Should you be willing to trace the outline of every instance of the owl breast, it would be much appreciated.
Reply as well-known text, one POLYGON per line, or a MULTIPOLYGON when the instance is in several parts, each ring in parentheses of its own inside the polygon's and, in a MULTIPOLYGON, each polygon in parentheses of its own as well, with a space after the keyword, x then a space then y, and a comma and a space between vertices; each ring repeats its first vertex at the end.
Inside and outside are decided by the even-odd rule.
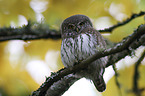
POLYGON ((95 36, 91 34, 81 34, 76 37, 74 38, 66 38, 62 40, 61 53, 61 55, 62 61, 65 67, 73 66, 76 63, 80 62, 90 56, 96 53, 97 51, 96 47, 97 43, 97 40, 95 36))

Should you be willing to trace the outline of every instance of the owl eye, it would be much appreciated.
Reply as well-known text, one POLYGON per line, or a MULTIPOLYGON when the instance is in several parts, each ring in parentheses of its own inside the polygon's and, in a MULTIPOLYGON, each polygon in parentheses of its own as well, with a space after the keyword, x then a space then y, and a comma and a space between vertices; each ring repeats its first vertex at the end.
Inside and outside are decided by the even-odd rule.
POLYGON ((83 26, 84 24, 84 22, 79 23, 80 26, 83 26))
POLYGON ((73 25, 68 25, 68 29, 75 29, 75 26, 73 25))

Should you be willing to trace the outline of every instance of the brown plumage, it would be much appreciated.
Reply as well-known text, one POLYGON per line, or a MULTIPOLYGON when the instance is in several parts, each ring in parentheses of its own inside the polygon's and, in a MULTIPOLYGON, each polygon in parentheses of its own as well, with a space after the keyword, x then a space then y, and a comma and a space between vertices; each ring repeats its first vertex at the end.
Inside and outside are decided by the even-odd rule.
MULTIPOLYGON (((92 24, 90 20, 87 16, 83 15, 74 15, 64 20, 61 26, 62 41, 61 50, 61 55, 62 61, 65 67, 69 67, 74 65, 81 61, 98 52, 99 51, 105 50, 106 46, 105 40, 104 39, 99 32, 94 29, 92 24)), ((97 60, 90 64, 89 64, 87 68, 83 70, 81 70, 75 73, 75 76, 78 77, 84 77, 92 80, 95 86, 98 91, 102 92, 106 89, 106 85, 103 78, 103 74, 105 70, 105 66, 108 60, 108 57, 104 57, 97 60)))

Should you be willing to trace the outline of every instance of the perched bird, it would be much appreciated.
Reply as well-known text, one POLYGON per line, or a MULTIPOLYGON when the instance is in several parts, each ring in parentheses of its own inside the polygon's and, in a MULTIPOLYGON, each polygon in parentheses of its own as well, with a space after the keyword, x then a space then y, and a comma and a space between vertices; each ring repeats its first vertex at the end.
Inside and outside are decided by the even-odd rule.
MULTIPOLYGON (((93 24, 92 23, 88 17, 84 15, 74 15, 66 19, 62 22, 61 29, 62 40, 61 49, 61 58, 63 63, 65 67, 70 67, 75 65, 92 55, 98 52, 106 49, 106 44, 105 40, 99 32, 93 28, 93 24)), ((88 64, 88 67, 73 74, 75 75, 75 76, 80 78, 84 77, 88 79, 92 80, 95 86, 98 91, 102 92, 106 89, 106 85, 103 78, 103 74, 105 70, 105 66, 108 60, 108 57, 104 57, 99 59, 90 64, 88 64)))

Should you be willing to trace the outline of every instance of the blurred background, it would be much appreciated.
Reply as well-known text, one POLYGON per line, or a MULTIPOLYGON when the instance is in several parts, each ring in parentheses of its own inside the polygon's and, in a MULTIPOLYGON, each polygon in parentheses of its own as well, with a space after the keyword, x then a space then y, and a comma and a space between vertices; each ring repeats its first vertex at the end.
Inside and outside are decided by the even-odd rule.
MULTIPOLYGON (((138 13, 141 11, 145 11, 145 0, 0 0, 0 26, 1 28, 10 26, 16 28, 22 27, 24 25, 28 24, 28 20, 35 21, 39 23, 46 24, 52 29, 59 30, 61 22, 66 18, 72 15, 78 14, 82 14, 86 15, 90 17, 96 29, 102 29, 107 28, 130 17, 134 13, 138 13)), ((55 72, 64 67, 61 61, 60 54, 61 40, 54 40, 48 39, 46 40, 33 40, 29 41, 15 40, 0 42, 0 96, 26 96, 30 95, 32 91, 36 90, 45 80, 45 78, 49 76, 51 72, 55 72)), ((97 91, 92 83, 84 78, 76 82, 67 92, 62 95, 65 96, 120 96, 120 91, 123 96, 134 96, 134 94, 129 92, 133 86, 133 80, 134 64, 138 59, 138 58, 143 51, 145 47, 140 47, 135 51, 136 55, 133 57, 127 57, 117 63, 117 69, 120 75, 119 75, 118 79, 121 85, 121 89, 119 90, 115 83, 114 74, 112 67, 107 67, 104 76, 107 87, 106 92, 100 93, 97 91)), ((106 38, 114 42, 119 42, 125 37, 132 33, 139 25, 145 23, 144 16, 135 19, 126 25, 116 29, 111 33, 103 33, 102 35, 106 38)), ((145 87, 145 74, 144 76, 145 70, 145 61, 142 61, 142 64, 139 69, 140 73, 139 87, 145 87)), ((145 92, 142 93, 145 95, 145 92)))

